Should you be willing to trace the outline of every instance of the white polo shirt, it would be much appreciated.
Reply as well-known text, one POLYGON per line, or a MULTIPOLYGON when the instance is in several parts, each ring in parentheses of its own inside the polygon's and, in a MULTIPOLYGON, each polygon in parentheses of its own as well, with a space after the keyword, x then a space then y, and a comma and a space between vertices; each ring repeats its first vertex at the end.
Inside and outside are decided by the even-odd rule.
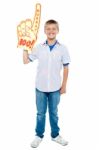
POLYGON ((32 52, 33 53, 29 54, 29 60, 34 61, 36 59, 38 59, 38 66, 36 80, 36 88, 39 90, 43 92, 51 92, 59 90, 61 87, 61 79, 60 72, 62 68, 63 64, 64 66, 70 63, 70 57, 67 48, 63 45, 57 42, 51 51, 49 47, 45 42, 44 44, 40 44, 35 47, 37 48, 33 48, 32 52))

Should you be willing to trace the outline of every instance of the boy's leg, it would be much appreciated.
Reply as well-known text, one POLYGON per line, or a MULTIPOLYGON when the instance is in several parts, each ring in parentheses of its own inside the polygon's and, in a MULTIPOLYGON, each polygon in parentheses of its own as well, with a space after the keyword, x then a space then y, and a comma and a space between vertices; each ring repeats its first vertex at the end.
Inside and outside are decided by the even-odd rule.
POLYGON ((47 103, 47 93, 39 91, 40 90, 36 89, 36 100, 37 114, 37 118, 36 127, 35 132, 36 130, 36 135, 42 138, 43 138, 44 135, 43 134, 45 130, 45 121, 46 117, 47 103))
POLYGON ((59 134, 59 130, 60 130, 58 126, 58 113, 57 115, 58 111, 58 105, 60 101, 60 90, 57 91, 48 93, 50 94, 48 96, 48 101, 49 113, 49 117, 51 128, 51 137, 54 138, 58 136, 59 134))

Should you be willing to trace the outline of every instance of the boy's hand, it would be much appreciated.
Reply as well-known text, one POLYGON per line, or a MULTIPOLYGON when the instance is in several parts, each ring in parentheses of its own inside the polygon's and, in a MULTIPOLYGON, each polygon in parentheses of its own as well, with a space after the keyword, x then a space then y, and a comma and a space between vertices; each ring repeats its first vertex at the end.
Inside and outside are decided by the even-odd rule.
POLYGON ((18 43, 18 47, 20 47, 26 50, 31 51, 31 50, 35 43, 37 39, 37 35, 40 23, 41 11, 41 6, 38 2, 38 4, 36 4, 36 7, 34 19, 33 22, 31 19, 27 19, 27 20, 21 22, 17 27, 18 43))
POLYGON ((60 94, 62 94, 66 93, 66 86, 62 85, 60 89, 60 94))

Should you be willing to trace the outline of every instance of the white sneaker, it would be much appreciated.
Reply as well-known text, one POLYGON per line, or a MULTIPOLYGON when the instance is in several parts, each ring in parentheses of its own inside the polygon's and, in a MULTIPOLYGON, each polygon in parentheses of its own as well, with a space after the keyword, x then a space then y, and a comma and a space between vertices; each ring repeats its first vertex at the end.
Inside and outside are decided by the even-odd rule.
POLYGON ((37 136, 36 136, 32 143, 31 144, 32 149, 33 148, 37 148, 41 142, 42 140, 42 138, 41 138, 37 136))
POLYGON ((63 146, 68 145, 68 142, 63 139, 59 134, 56 138, 52 138, 52 141, 54 141, 62 145, 63 146))

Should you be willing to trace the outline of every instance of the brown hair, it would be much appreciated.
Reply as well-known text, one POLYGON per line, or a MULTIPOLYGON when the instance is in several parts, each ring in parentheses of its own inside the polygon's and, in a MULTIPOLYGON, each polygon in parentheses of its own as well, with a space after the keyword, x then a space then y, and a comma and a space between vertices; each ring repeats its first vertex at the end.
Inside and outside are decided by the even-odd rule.
POLYGON ((57 21, 55 20, 51 20, 53 19, 49 20, 45 22, 45 26, 51 24, 56 24, 59 31, 59 25, 57 21))

